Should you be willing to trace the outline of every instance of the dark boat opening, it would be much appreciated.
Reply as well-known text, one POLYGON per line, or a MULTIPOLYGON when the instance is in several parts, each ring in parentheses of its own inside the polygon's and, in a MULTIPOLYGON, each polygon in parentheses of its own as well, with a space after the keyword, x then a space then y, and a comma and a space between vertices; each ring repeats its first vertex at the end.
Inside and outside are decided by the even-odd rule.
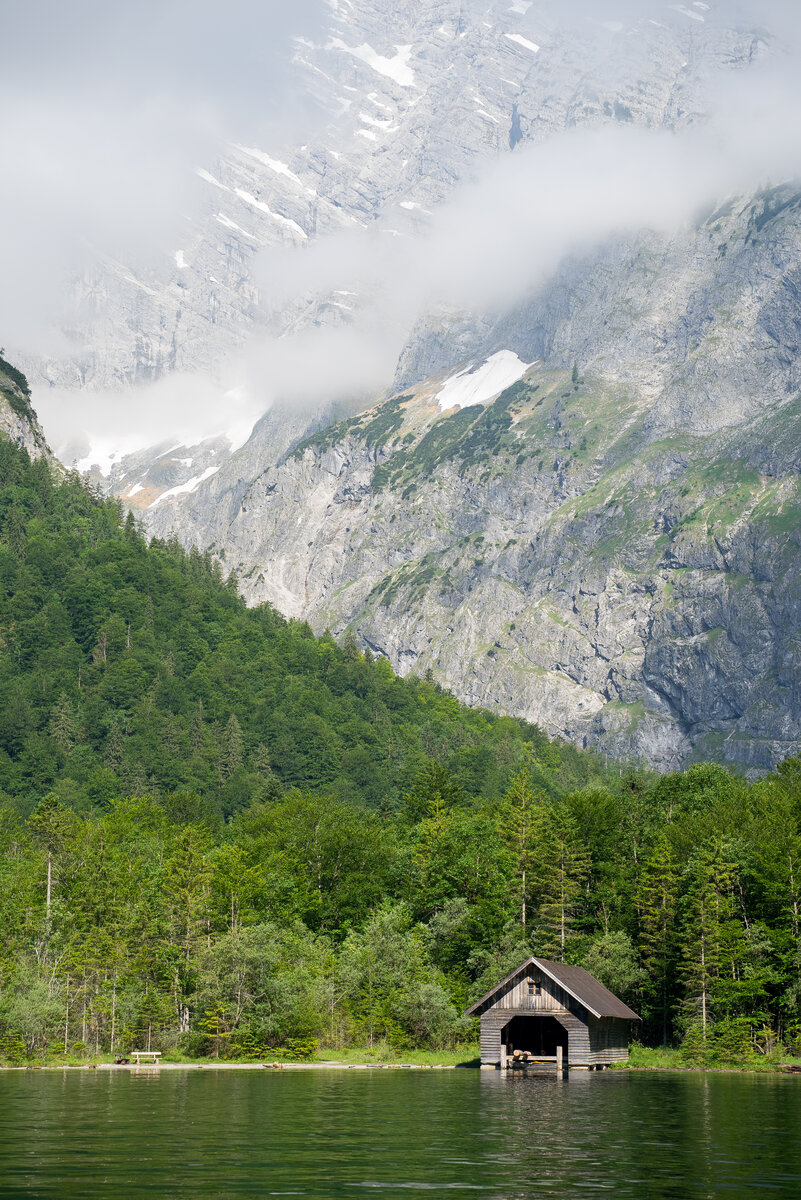
POLYGON ((526 1051, 538 1057, 555 1057, 558 1045, 563 1048, 565 1064, 567 1060, 568 1040, 568 1032, 555 1018, 548 1016, 515 1016, 502 1031, 502 1041, 506 1043, 506 1054, 511 1056, 514 1050, 526 1051))

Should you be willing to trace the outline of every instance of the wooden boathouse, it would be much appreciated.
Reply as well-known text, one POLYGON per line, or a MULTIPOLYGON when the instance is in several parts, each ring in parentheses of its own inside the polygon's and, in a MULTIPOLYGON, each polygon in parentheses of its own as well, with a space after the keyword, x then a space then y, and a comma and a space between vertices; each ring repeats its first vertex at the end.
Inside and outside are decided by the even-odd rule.
POLYGON ((627 1060, 631 1022, 640 1020, 639 1016, 583 968, 531 957, 467 1010, 465 1016, 480 1017, 481 1033, 481 1067, 501 1069, 525 1063, 553 1064, 579 1070, 601 1069, 612 1063, 627 1060))

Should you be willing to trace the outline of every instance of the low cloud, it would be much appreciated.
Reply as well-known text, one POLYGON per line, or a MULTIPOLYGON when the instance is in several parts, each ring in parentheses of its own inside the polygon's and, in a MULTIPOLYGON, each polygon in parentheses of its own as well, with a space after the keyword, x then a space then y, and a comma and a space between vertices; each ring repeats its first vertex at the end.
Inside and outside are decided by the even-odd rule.
POLYGON ((140 0, 136 5, 98 0, 28 0, 23 4, 3 6, 3 70, 0 79, 0 160, 4 172, 0 197, 0 249, 5 274, 0 299, 0 328, 4 343, 31 354, 68 352, 68 344, 57 334, 72 281, 96 258, 107 255, 133 263, 173 244, 185 212, 195 203, 194 165, 216 159, 234 130, 240 138, 301 137, 316 118, 313 103, 290 88, 291 35, 315 35, 323 22, 324 0, 227 0, 223 5, 206 0, 140 0))
POLYGON ((217 376, 177 371, 151 384, 124 393, 99 390, 77 392, 59 388, 49 388, 35 397, 38 414, 55 451, 68 466, 79 464, 82 470, 98 464, 106 474, 113 460, 164 440, 190 447, 211 436, 225 435, 236 448, 245 441, 259 417, 277 403, 311 411, 325 404, 341 401, 350 405, 369 401, 390 379, 404 340, 405 329, 385 324, 378 327, 370 316, 343 327, 315 327, 293 336, 250 343, 243 352, 229 361, 217 376))
MULTIPOLYGON (((256 268, 265 301, 279 307, 315 293, 346 289, 370 296, 370 302, 388 324, 409 326, 428 309, 497 310, 518 302, 550 276, 568 254, 581 254, 608 238, 645 229, 668 234, 726 198, 801 176, 801 57, 793 40, 770 46, 755 33, 753 63, 709 79, 702 112, 677 130, 614 123, 599 127, 568 129, 538 144, 520 144, 513 153, 495 158, 406 236, 390 236, 383 225, 320 239, 290 261, 284 251, 264 251, 256 268)), ((789 38, 798 25, 790 10, 779 4, 776 18, 789 38)))
MULTIPOLYGON (((208 433, 243 426, 277 401, 306 406, 378 392, 389 383, 404 337, 424 312, 441 307, 480 310, 513 304, 549 277, 566 254, 579 253, 613 235, 643 228, 670 231, 722 197, 801 175, 799 13, 788 1, 667 4, 635 0, 608 0, 601 21, 595 0, 565 0, 557 6, 519 3, 521 31, 532 36, 576 25, 607 72, 614 60, 616 24, 638 19, 718 26, 723 45, 732 27, 753 31, 753 62, 710 78, 700 114, 687 115, 679 132, 624 125, 571 130, 487 162, 426 219, 399 222, 400 237, 379 221, 370 229, 319 239, 297 250, 264 252, 255 265, 264 303, 277 308, 339 291, 355 293, 335 323, 286 339, 255 338, 212 379, 177 374, 130 397, 54 392, 36 398, 53 442, 68 441, 77 420, 129 447, 169 435, 188 443, 208 433)), ((223 10, 205 0, 148 0, 137 6, 34 0, 4 16, 5 69, 0 96, 5 116, 0 137, 7 182, 0 197, 0 238, 6 270, 0 313, 1 340, 34 354, 70 352, 67 341, 53 334, 67 285, 95 253, 114 255, 133 265, 175 245, 181 214, 193 206, 194 165, 214 160, 225 141, 284 146, 319 131, 320 113, 289 86, 289 36, 324 37, 323 1, 284 5, 275 0, 232 0, 223 10)))

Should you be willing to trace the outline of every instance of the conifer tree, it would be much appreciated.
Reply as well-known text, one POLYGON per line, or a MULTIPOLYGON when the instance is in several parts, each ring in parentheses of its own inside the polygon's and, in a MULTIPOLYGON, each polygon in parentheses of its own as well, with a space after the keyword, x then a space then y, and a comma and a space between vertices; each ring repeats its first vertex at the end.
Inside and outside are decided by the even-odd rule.
POLYGON ((543 951, 564 961, 577 924, 582 898, 585 894, 590 867, 590 856, 581 839, 577 823, 565 806, 558 803, 551 803, 541 809, 541 817, 533 858, 536 892, 538 899, 537 934, 543 951))
POLYGON ((203 697, 199 698, 192 716, 190 727, 190 741, 194 751, 199 752, 203 746, 204 740, 203 697))
POLYGON ((219 760, 219 775, 221 783, 227 782, 242 765, 243 757, 243 750, 242 731, 239 722, 233 713, 227 722, 220 741, 219 760))
POLYGON ((209 834, 190 824, 181 833, 166 867, 165 891, 172 931, 171 940, 175 951, 174 970, 174 999, 180 1032, 187 1032, 190 1024, 190 998, 193 982, 193 959, 201 938, 209 933, 209 890, 212 870, 208 855, 210 844, 209 834))
POLYGON ((52 712, 50 726, 51 735, 64 756, 68 758, 74 747, 77 735, 77 722, 75 710, 66 693, 62 692, 52 712))
POLYGON ((676 923, 679 887, 678 874, 671 845, 664 832, 659 838, 641 873, 636 899, 639 912, 639 946, 644 966, 649 976, 655 1014, 660 1022, 663 1044, 667 1044, 671 1007, 671 992, 675 968, 676 950, 676 923))
POLYGON ((499 809, 500 827, 511 851, 514 867, 520 924, 525 934, 529 920, 529 894, 531 886, 531 868, 537 832, 542 827, 541 808, 544 798, 542 792, 533 788, 529 769, 526 764, 513 778, 499 809))
POLYGON ((121 716, 115 714, 111 722, 107 738, 104 758, 106 767, 118 774, 123 764, 124 748, 124 742, 121 716))
POLYGON ((59 858, 65 847, 76 832, 78 821, 74 814, 67 809, 56 796, 51 794, 45 797, 38 805, 27 822, 46 852, 46 918, 49 924, 55 878, 55 874, 59 858))
POLYGON ((711 1024, 718 1018, 738 1015, 740 994, 748 989, 743 986, 748 949, 744 928, 737 909, 735 894, 738 865, 733 860, 728 848, 718 837, 689 863, 682 937, 682 976, 686 991, 684 1004, 686 1020, 699 1023, 702 1041, 706 1042, 711 1024))

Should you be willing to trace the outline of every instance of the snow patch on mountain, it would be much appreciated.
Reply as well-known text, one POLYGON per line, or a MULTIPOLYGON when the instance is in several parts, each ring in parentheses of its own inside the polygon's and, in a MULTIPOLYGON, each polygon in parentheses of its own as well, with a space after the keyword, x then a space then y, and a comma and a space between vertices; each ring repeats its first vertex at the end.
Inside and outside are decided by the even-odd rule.
POLYGON ((236 195, 245 203, 270 217, 277 222, 297 235, 303 240, 308 240, 308 235, 296 222, 274 211, 265 203, 242 188, 235 188, 236 195))
POLYGON ((538 53, 541 47, 518 33, 508 33, 504 36, 511 41, 534 53, 538 53))
POLYGON ((694 20, 703 22, 705 19, 700 13, 695 12, 683 5, 672 5, 673 10, 684 16, 694 20))
POLYGON ((206 182, 224 191, 231 191, 227 186, 217 179, 209 172, 203 168, 196 168, 196 175, 206 182))
POLYGON ((390 78, 403 87, 412 87, 415 83, 415 73, 409 65, 412 49, 411 45, 396 45, 397 54, 391 58, 378 54, 368 42, 356 47, 350 47, 340 39, 333 39, 329 44, 330 48, 341 50, 355 57, 383 76, 390 78))
MULTIPOLYGON (((254 235, 249 233, 240 226, 234 222, 223 213, 218 213, 215 218, 220 224, 227 228, 251 239, 257 241, 254 235)), ((209 277, 213 279, 215 277, 209 277)))
POLYGON ((472 365, 448 379, 435 398, 443 411, 456 406, 461 408, 488 402, 521 378, 535 364, 523 362, 513 351, 501 350, 479 365, 472 365))
POLYGON ((318 196, 316 190, 304 184, 300 177, 291 170, 287 164, 271 157, 262 151, 256 148, 235 144, 234 148, 265 166, 276 174, 286 178, 299 187, 309 196, 318 196))
POLYGON ((155 499, 150 507, 154 507, 167 498, 187 493, 192 493, 207 479, 208 479, 220 470, 220 466, 214 466, 205 469, 202 473, 185 482, 165 491, 155 499))

